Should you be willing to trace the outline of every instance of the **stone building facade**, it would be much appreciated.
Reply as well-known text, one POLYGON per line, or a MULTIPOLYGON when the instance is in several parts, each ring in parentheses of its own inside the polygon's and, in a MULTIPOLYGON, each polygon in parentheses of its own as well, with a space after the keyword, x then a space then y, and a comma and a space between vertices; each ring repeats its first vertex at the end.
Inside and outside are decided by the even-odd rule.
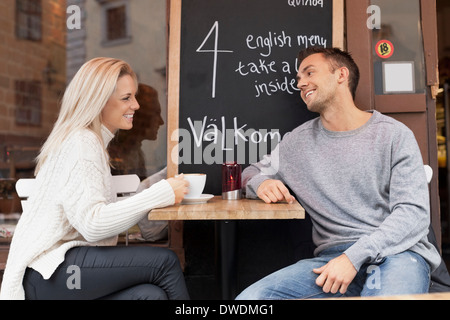
POLYGON ((66 82, 66 0, 2 0, 0 4, 0 67, 0 178, 19 177, 21 172, 27 176, 33 169, 33 159, 42 143, 51 130, 59 110, 58 102, 64 90, 66 82))

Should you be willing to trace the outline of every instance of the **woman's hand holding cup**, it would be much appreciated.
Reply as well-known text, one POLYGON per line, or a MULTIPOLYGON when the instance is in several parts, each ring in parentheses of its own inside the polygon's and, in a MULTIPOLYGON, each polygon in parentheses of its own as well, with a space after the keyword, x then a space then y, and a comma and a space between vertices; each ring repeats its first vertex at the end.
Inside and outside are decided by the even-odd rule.
POLYGON ((170 178, 166 180, 171 186, 174 192, 175 196, 175 204, 181 203, 188 191, 189 181, 185 180, 183 174, 180 174, 174 178, 170 178))

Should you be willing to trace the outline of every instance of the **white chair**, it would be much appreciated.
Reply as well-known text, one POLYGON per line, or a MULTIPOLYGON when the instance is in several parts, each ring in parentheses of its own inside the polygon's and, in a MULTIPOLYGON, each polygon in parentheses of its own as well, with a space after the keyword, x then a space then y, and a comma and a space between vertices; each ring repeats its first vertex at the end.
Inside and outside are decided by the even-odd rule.
MULTIPOLYGON (((112 177, 112 181, 113 187, 117 195, 117 200, 119 201, 124 199, 136 193, 136 191, 140 183, 140 180, 138 176, 134 174, 130 175, 116 175, 112 177)), ((16 190, 18 195, 21 199, 22 210, 25 210, 27 203, 27 198, 31 195, 35 188, 35 179, 19 179, 16 184, 16 190)), ((128 230, 125 237, 125 245, 128 246, 128 230)))
MULTIPOLYGON (((143 245, 163 247, 167 247, 176 253, 180 261, 183 271, 185 267, 185 256, 183 244, 183 221, 170 221, 169 223, 168 240, 163 243, 139 243, 139 245, 143 245)), ((140 181, 137 175, 117 175, 113 177, 113 186, 115 189, 118 196, 118 200, 121 200, 135 193, 140 183, 140 181)), ((27 199, 31 194, 35 187, 35 179, 19 179, 16 184, 16 190, 20 199, 21 197, 22 208, 26 207, 27 199)), ((129 246, 128 230, 125 236, 125 246, 129 246)), ((0 272, 2 269, 2 265, 0 262, 0 272)), ((129 245, 136 245, 134 242, 129 245)))
MULTIPOLYGON (((140 183, 140 180, 138 176, 134 174, 130 175, 117 175, 112 177, 112 181, 113 187, 117 194, 118 200, 122 200, 134 194, 136 191, 140 183)), ((24 210, 27 204, 27 198, 31 195, 35 188, 35 179, 19 179, 16 184, 16 190, 18 195, 21 199, 22 209, 24 210)))
POLYGON ((428 165, 424 165, 424 167, 427 179, 428 185, 431 181, 433 176, 433 169, 428 165))

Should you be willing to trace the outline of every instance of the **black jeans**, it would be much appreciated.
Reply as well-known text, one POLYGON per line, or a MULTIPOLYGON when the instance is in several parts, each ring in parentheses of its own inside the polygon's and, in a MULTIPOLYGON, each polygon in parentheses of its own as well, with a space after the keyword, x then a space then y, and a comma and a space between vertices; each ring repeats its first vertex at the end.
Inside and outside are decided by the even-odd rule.
POLYGON ((46 280, 35 270, 27 268, 23 282, 27 300, 64 300, 68 299, 83 300, 105 299, 116 300, 188 300, 189 296, 179 261, 176 255, 168 249, 153 247, 75 247, 66 253, 65 260, 56 270, 50 279, 46 280))

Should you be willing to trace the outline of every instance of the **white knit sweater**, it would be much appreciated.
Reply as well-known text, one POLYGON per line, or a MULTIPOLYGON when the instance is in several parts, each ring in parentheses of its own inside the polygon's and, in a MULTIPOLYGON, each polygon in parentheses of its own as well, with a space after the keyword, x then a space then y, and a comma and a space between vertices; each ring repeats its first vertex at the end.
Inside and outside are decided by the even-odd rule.
MULTIPOLYGON (((92 131, 85 129, 74 134, 64 141, 59 150, 49 156, 36 178, 37 189, 29 198, 27 209, 23 213, 15 230, 0 292, 0 299, 25 299, 22 283, 26 267, 32 268, 41 274, 44 279, 49 279, 55 270, 64 260, 65 253, 71 248, 79 246, 113 246, 117 244, 117 235, 133 226, 152 209, 174 204, 175 197, 171 187, 165 179, 130 198, 116 202, 116 194, 112 188, 110 169, 101 142, 92 131)), ((102 126, 102 133, 105 147, 114 135, 102 126)))

